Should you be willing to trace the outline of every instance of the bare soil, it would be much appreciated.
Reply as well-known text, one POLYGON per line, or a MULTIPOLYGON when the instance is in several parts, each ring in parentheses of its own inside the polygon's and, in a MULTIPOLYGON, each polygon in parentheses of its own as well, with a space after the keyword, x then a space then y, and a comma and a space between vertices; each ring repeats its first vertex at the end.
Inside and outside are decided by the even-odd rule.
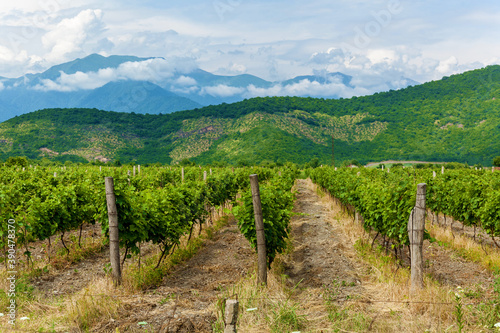
POLYGON ((297 180, 297 198, 294 211, 299 214, 292 219, 292 233, 294 250, 287 260, 285 273, 290 277, 289 282, 291 287, 298 285, 300 290, 306 291, 307 289, 328 288, 335 284, 342 283, 348 287, 343 291, 350 294, 362 292, 361 280, 356 270, 360 267, 352 260, 353 250, 351 245, 345 243, 345 239, 336 226, 332 223, 333 217, 329 215, 328 209, 321 201, 316 193, 312 190, 310 181, 304 180, 297 180))
MULTIPOLYGON (((71 264, 71 263, 59 262, 56 264, 64 266, 58 269, 52 267, 48 273, 43 272, 41 275, 33 279, 32 282, 37 291, 41 292, 46 297, 58 297, 65 294, 71 294, 85 288, 93 279, 105 276, 103 268, 109 260, 109 247, 103 247, 101 251, 79 262, 71 264)), ((101 228, 100 224, 91 225, 86 223, 82 230, 82 239, 93 239, 97 245, 100 242, 101 228)), ((35 259, 39 260, 48 264, 47 241, 39 242, 41 241, 30 244, 31 250, 34 254, 35 259)), ((51 254, 53 264, 56 252, 62 252, 66 253, 59 236, 52 236, 51 240, 52 245, 51 254)), ((72 243, 70 238, 77 239, 79 236, 79 230, 75 230, 65 235, 65 243, 68 247, 72 243)))
POLYGON ((494 278, 492 274, 485 268, 479 264, 467 260, 457 255, 453 250, 444 248, 436 243, 429 243, 429 241, 424 241, 424 263, 425 261, 424 273, 430 274, 438 281, 443 284, 448 285, 453 287, 472 288, 479 285, 483 288, 487 290, 491 289, 494 278))
POLYGON ((191 259, 176 267, 174 271, 165 278, 161 286, 144 294, 137 298, 127 298, 123 300, 124 306, 118 318, 95 329, 96 332, 114 332, 118 327, 121 332, 144 332, 145 328, 161 333, 184 332, 212 332, 212 325, 216 321, 215 312, 215 305, 222 295, 225 288, 234 284, 247 274, 256 261, 255 251, 251 248, 249 243, 239 231, 234 217, 226 227, 219 230, 212 240, 206 241, 202 249, 191 259), (137 323, 146 321, 147 325, 142 327, 137 323))

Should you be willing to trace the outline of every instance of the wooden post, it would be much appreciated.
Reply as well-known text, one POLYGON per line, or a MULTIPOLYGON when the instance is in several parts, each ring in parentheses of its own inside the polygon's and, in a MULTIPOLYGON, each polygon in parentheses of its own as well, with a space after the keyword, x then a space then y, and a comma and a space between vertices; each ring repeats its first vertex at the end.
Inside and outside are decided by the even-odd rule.
POLYGON ((253 174, 249 176, 250 178, 250 182, 253 202, 255 221, 257 241, 258 263, 258 285, 262 284, 267 285, 267 257, 265 236, 261 203, 259 186, 257 174, 253 174))
POLYGON ((425 226, 426 204, 426 183, 419 183, 417 187, 416 204, 410 215, 408 226, 408 233, 410 242, 411 256, 411 291, 414 292, 419 289, 423 289, 423 239, 425 226))
POLYGON ((212 175, 212 169, 210 167, 210 175, 212 175))
POLYGON ((384 170, 384 165, 382 163, 382 168, 380 169, 384 170))
POLYGON ((184 167, 182 167, 181 170, 181 181, 184 182, 184 177, 185 179, 184 172, 184 167))
POLYGON ((444 174, 444 166, 442 166, 441 171, 442 174, 444 174))
POLYGON ((239 304, 238 300, 227 300, 225 306, 225 316, 224 320, 225 324, 225 328, 224 333, 235 333, 237 332, 236 323, 237 325, 238 314, 238 310, 239 304))
POLYGON ((57 177, 57 172, 54 172, 54 178, 57 177))
POLYGON ((120 257, 119 244, 118 221, 118 215, 116 205, 116 200, 114 192, 114 188, 113 177, 105 177, 105 181, 106 197, 108 213, 109 225, 110 254, 110 260, 112 271, 113 280, 115 285, 116 286, 121 284, 121 276, 120 257))
POLYGON ((436 173, 437 172, 433 171, 433 178, 436 178, 436 173))
POLYGON ((135 178, 136 174, 136 167, 134 164, 133 169, 133 175, 135 178))
POLYGON ((99 171, 102 172, 102 166, 100 166, 99 171))
POLYGON ((138 165, 138 174, 142 173, 141 172, 141 167, 142 166, 138 165))
POLYGON ((206 182, 207 180, 207 171, 204 171, 203 176, 203 181, 206 182))

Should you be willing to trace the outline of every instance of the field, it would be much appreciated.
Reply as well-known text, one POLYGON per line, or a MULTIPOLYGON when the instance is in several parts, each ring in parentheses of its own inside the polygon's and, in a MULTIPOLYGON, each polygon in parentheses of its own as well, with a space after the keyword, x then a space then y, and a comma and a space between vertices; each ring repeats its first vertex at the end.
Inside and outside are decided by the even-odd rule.
POLYGON ((1 198, 3 263, 0 273, 0 332, 224 332, 224 301, 235 298, 239 301, 238 332, 494 332, 500 319, 500 251, 495 238, 500 234, 499 213, 500 173, 489 170, 439 170, 406 168, 374 169, 322 168, 299 170, 291 164, 280 168, 134 167, 109 168, 105 167, 2 167, 1 198), (424 288, 415 292, 410 289, 410 258, 407 222, 415 201, 416 183, 427 182, 427 214, 424 246, 424 288), (266 238, 268 273, 267 286, 257 285, 257 260, 252 198, 248 177, 258 173, 266 238), (117 284, 110 263, 108 213, 104 183, 106 175, 114 178, 120 237, 121 282, 117 284), (15 305, 15 325, 10 317, 13 300, 15 305))

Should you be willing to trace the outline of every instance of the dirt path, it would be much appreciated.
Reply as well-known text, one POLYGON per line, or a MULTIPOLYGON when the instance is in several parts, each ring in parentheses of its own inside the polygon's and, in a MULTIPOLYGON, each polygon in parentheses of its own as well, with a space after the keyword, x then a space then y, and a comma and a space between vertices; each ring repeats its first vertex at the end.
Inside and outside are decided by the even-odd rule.
POLYGON ((114 332, 117 327, 122 332, 144 332, 144 328, 157 332, 165 333, 182 332, 212 332, 212 325, 216 319, 214 315, 214 305, 223 293, 225 287, 233 285, 243 277, 256 262, 255 251, 251 248, 249 243, 240 232, 233 217, 227 226, 218 231, 212 240, 206 242, 203 248, 192 258, 179 266, 165 278, 162 285, 135 300, 131 298, 124 300, 125 305, 117 320, 102 326, 95 331, 100 332, 114 332), (141 322, 148 323, 142 328, 137 325, 141 322))
POLYGON ((338 229, 331 223, 332 219, 327 209, 321 202, 317 194, 311 189, 306 180, 298 180, 297 186, 298 192, 294 212, 302 214, 292 218, 292 235, 295 248, 286 273, 294 284, 300 283, 301 287, 313 288, 328 287, 335 281, 358 286, 361 280, 357 277, 355 265, 347 255, 346 246, 343 242, 338 229))
POLYGON ((288 283, 291 288, 296 287, 294 298, 308 307, 307 315, 310 328, 329 327, 327 319, 329 313, 325 307, 325 298, 329 295, 339 302, 350 297, 364 295, 364 290, 360 274, 361 266, 354 260, 355 254, 352 244, 348 243, 334 222, 333 216, 327 205, 321 201, 317 194, 312 188, 311 180, 297 180, 297 198, 294 211, 301 214, 293 217, 291 222, 294 251, 285 261, 286 273, 289 277, 288 283))

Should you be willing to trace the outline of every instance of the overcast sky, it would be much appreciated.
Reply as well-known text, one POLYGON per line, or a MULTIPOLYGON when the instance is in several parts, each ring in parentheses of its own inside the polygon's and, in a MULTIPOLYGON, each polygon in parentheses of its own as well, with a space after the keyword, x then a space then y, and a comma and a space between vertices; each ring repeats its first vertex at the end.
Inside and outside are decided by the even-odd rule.
POLYGON ((403 77, 422 82, 500 62, 500 0, 467 1, 461 0, 311 0, 307 1, 287 0, 270 1, 252 0, 99 0, 16 0, 0 2, 0 76, 17 77, 29 72, 40 72, 56 64, 94 53, 105 55, 131 55, 147 57, 164 57, 173 62, 193 62, 200 68, 218 74, 235 75, 245 73, 253 74, 271 81, 280 80, 325 70, 353 75, 357 81, 372 80, 378 76, 396 80, 403 77))

